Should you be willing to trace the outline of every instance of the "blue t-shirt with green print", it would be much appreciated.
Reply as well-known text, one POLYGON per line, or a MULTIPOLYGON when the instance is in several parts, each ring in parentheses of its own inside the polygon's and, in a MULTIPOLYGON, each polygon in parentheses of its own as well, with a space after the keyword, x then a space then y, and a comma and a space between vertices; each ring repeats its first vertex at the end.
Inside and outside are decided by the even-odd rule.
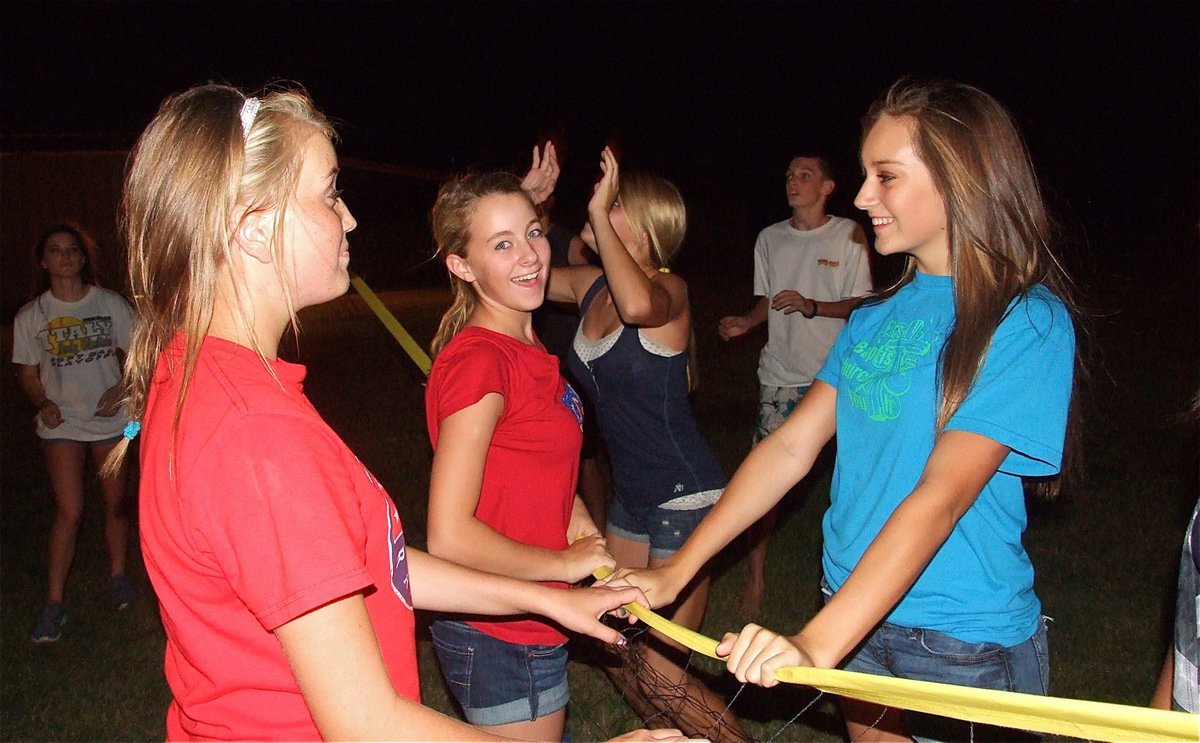
MULTIPOLYGON (((979 433, 1012 449, 909 592, 885 620, 894 624, 942 631, 966 642, 994 642, 1008 647, 1024 641, 1035 632, 1042 610, 1033 589, 1034 570, 1020 540, 1027 523, 1021 477, 1056 475, 1060 466, 1074 365, 1074 333, 1070 316, 1060 299, 1039 285, 1014 301, 993 336, 979 377, 946 428, 979 433)), ((934 445, 936 411, 940 401, 937 377, 940 351, 955 321, 951 278, 917 273, 913 281, 885 302, 858 308, 839 336, 817 378, 837 389, 837 454, 829 509, 823 520, 825 577, 833 590, 840 587, 899 503, 915 488, 934 445)))

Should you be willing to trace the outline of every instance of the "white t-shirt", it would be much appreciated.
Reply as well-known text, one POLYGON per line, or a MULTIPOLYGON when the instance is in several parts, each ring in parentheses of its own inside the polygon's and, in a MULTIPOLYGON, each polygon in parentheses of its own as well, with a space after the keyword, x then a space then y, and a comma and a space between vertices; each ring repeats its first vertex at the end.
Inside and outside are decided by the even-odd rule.
POLYGON ((14 321, 13 363, 39 366, 39 375, 48 398, 58 405, 64 421, 56 428, 47 428, 36 415, 37 435, 44 439, 69 439, 81 441, 98 441, 119 436, 128 419, 124 406, 112 417, 102 417, 95 414, 98 402, 103 393, 121 380, 122 372, 117 350, 128 351, 133 321, 133 312, 129 304, 115 292, 92 286, 83 298, 74 302, 60 301, 47 291, 21 308, 14 321))
MULTIPOLYGON (((857 224, 849 219, 831 216, 825 224, 812 230, 796 230, 787 219, 760 231, 754 250, 755 262, 754 295, 770 298, 781 291, 790 289, 818 302, 833 302, 866 294, 872 289, 867 248, 853 239, 857 224)), ((788 314, 768 308, 768 340, 760 356, 758 373, 760 384, 779 387, 795 387, 811 385, 845 320, 823 317, 805 318, 798 312, 788 314)))

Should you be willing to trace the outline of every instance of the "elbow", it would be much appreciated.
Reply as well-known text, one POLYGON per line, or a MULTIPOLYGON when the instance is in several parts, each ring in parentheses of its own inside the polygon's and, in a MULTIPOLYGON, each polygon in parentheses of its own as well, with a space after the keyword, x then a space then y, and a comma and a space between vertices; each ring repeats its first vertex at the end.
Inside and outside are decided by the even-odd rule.
POLYGON ((621 304, 618 308, 622 319, 629 324, 641 326, 653 325, 652 321, 654 318, 653 306, 650 302, 638 301, 628 301, 621 304))
POLYGON ((428 553, 441 558, 456 561, 456 540, 451 538, 450 530, 446 528, 438 528, 432 518, 428 525, 427 543, 426 548, 428 553))
POLYGON ((670 319, 669 305, 661 306, 655 303, 652 297, 648 297, 643 300, 623 303, 619 308, 622 320, 626 323, 642 327, 659 327, 666 324, 670 319))

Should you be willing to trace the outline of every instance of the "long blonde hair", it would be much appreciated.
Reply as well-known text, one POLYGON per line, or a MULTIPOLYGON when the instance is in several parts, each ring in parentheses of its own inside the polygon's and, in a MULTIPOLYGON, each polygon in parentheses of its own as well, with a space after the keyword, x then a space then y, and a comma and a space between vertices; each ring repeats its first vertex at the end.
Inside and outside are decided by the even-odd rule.
POLYGON ((663 178, 635 171, 620 175, 619 198, 631 227, 635 235, 643 235, 647 238, 658 268, 665 268, 683 243, 687 226, 685 202, 674 184, 663 178))
MULTIPOLYGON (((435 258, 444 261, 450 255, 465 257, 471 236, 470 229, 476 205, 485 197, 500 194, 519 194, 525 197, 534 211, 538 211, 530 194, 522 187, 520 177, 501 171, 455 177, 443 184, 439 190, 431 215, 431 227, 436 246, 435 258)), ((477 299, 474 288, 470 284, 448 271, 453 295, 451 306, 444 314, 431 345, 432 354, 436 356, 465 325, 476 307, 477 299)))
MULTIPOLYGON (((996 100, 977 88, 951 81, 919 82, 901 79, 871 106, 863 121, 863 140, 883 115, 908 121, 915 152, 929 170, 945 206, 956 323, 940 352, 941 400, 934 423, 940 433, 969 393, 983 365, 993 335, 1013 300, 1040 283, 1050 289, 1064 304, 1074 319, 1078 317, 1071 281, 1051 248, 1052 229, 1028 151, 1010 113, 996 100)), ((1077 393, 1073 392, 1062 471, 1074 468, 1078 450, 1077 393)), ((879 294, 886 299, 914 278, 915 262, 910 256, 902 276, 895 284, 879 294)))
MULTIPOLYGON (((177 433, 181 412, 204 337, 212 319, 219 268, 230 261, 230 239, 244 214, 275 209, 277 235, 282 235, 287 206, 296 189, 305 141, 316 132, 332 140, 335 134, 329 122, 299 87, 273 89, 261 98, 256 114, 250 111, 245 93, 227 85, 199 85, 165 100, 135 146, 128 165, 121 209, 121 222, 128 253, 130 283, 137 322, 125 366, 125 382, 131 420, 143 418, 151 381, 160 355, 178 332, 186 337, 181 388, 176 404, 172 436, 177 433)), ((105 465, 116 469, 128 446, 124 439, 105 465)), ((236 290, 234 300, 243 322, 247 318, 244 296, 236 290)), ((276 269, 283 276, 279 244, 270 246, 276 269)), ((280 282, 295 325, 295 314, 286 280, 280 282)), ((251 345, 263 355, 251 332, 251 345)))

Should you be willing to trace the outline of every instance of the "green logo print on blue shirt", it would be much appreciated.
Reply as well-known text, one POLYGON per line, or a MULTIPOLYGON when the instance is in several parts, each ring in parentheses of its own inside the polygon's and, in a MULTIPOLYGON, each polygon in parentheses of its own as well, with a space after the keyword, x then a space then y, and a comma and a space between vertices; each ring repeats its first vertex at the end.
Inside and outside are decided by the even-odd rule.
POLYGON ((859 342, 842 362, 841 375, 852 382, 850 386, 850 400, 855 407, 865 412, 871 420, 880 421, 894 420, 900 415, 902 398, 910 391, 912 384, 910 373, 922 359, 941 346, 942 334, 933 324, 925 320, 902 322, 893 320, 886 323, 873 340, 859 342))

